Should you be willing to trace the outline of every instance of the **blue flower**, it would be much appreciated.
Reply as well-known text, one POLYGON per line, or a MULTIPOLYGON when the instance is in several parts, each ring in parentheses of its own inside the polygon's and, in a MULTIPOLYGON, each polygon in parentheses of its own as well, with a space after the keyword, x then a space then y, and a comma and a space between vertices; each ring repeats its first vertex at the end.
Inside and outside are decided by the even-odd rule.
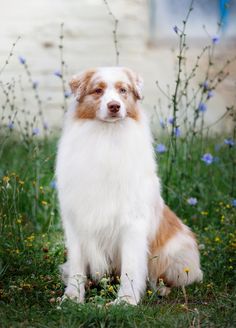
POLYGON ((174 131, 176 137, 179 137, 181 134, 181 129, 180 131, 179 127, 176 127, 174 131))
POLYGON ((214 44, 218 44, 220 40, 220 39, 218 35, 214 35, 212 38, 212 43, 214 44))
POLYGON ((167 151, 167 149, 165 145, 163 144, 158 144, 155 149, 157 153, 163 153, 167 151))
POLYGON ((57 189, 57 184, 56 180, 52 180, 50 183, 50 187, 53 189, 57 189))
POLYGON ((72 93, 69 91, 65 91, 64 96, 65 98, 69 98, 70 97, 72 93))
POLYGON ((21 64, 25 64, 26 63, 26 59, 22 56, 18 56, 19 61, 21 64))
POLYGON ((207 96, 207 100, 208 100, 214 96, 214 93, 211 89, 209 92, 208 90, 207 96))
POLYGON ((37 89, 39 82, 37 81, 33 81, 32 85, 34 89, 37 89))
POLYGON ((8 124, 8 127, 11 131, 14 127, 14 122, 12 121, 11 120, 8 124))
POLYGON ((165 123, 163 119, 161 117, 159 121, 161 127, 164 129, 165 129, 165 123))
POLYGON ((39 128, 35 127, 37 128, 33 128, 32 133, 34 136, 39 135, 40 131, 39 128))
POLYGON ((208 81, 205 81, 199 85, 203 87, 204 91, 207 91, 209 87, 209 85, 208 81))
POLYGON ((198 108, 199 111, 201 112, 205 112, 207 109, 207 107, 205 103, 200 102, 198 108))
POLYGON ((172 125, 173 125, 174 121, 174 119, 175 118, 171 117, 168 119, 168 123, 172 125))
POLYGON ((47 129, 48 131, 49 127, 48 123, 44 121, 43 123, 43 127, 46 131, 47 129))
POLYGON ((235 207, 236 207, 236 199, 233 199, 231 202, 232 206, 235 207))
POLYGON ((60 78, 62 78, 62 74, 60 70, 56 70, 55 72, 54 70, 54 75, 60 78))
POLYGON ((209 153, 207 153, 203 155, 201 159, 201 160, 205 162, 206 165, 208 165, 212 164, 213 160, 213 156, 209 153))
POLYGON ((197 204, 197 202, 198 202, 196 198, 192 197, 188 198, 187 202, 188 204, 193 206, 197 204))
POLYGON ((178 27, 175 25, 173 28, 174 31, 177 35, 178 33, 178 27))
POLYGON ((233 147, 235 144, 234 140, 230 138, 226 139, 224 141, 225 144, 231 146, 229 147, 233 147))

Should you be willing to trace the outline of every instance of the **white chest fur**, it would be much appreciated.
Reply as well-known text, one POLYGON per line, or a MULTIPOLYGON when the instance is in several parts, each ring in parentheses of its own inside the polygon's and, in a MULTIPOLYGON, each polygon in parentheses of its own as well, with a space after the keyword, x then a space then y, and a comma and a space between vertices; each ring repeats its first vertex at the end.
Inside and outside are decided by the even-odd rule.
POLYGON ((70 122, 70 125, 66 126, 59 145, 57 163, 57 173, 59 197, 64 227, 69 221, 78 235, 89 262, 93 262, 93 270, 100 271, 106 270, 107 261, 98 258, 109 254, 111 261, 117 253, 117 245, 120 241, 122 234, 128 226, 139 226, 147 238, 155 228, 155 211, 157 206, 162 206, 159 183, 156 173, 156 168, 150 133, 144 118, 139 122, 128 118, 123 121, 115 123, 105 123, 94 120, 83 120, 70 122), (91 255, 100 250, 97 260, 91 259, 91 255))

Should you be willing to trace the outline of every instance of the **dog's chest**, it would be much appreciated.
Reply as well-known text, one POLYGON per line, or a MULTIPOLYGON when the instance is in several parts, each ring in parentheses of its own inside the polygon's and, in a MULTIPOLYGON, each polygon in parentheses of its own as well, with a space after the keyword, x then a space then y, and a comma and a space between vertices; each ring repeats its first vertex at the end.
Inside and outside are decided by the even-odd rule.
POLYGON ((151 185, 155 179, 155 165, 152 152, 151 141, 138 129, 132 125, 122 126, 118 127, 111 124, 108 128, 105 123, 105 128, 96 129, 96 126, 83 126, 79 131, 75 128, 70 130, 64 137, 59 148, 58 162, 57 169, 59 180, 59 186, 67 199, 67 204, 74 208, 81 220, 80 224, 91 229, 92 224, 96 231, 96 224, 101 229, 105 229, 111 233, 120 224, 119 219, 126 220, 127 217, 135 217, 137 212, 141 214, 150 199, 152 189, 151 185))

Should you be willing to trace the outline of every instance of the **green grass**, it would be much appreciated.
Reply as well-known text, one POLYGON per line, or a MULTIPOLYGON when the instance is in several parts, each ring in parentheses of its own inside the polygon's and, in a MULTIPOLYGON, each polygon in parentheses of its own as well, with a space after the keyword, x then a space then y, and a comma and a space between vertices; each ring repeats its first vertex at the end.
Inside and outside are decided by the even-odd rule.
MULTIPOLYGON (((201 250, 201 261, 204 274, 204 282, 187 288, 187 303, 181 289, 176 289, 167 297, 162 299, 149 291, 143 298, 141 304, 136 307, 119 305, 107 307, 106 303, 115 298, 116 283, 112 283, 108 277, 98 285, 91 284, 87 290, 86 305, 77 305, 70 301, 60 302, 64 287, 60 279, 58 265, 65 261, 65 252, 57 204, 56 191, 54 187, 54 167, 57 138, 46 140, 35 137, 21 140, 18 135, 12 134, 6 141, 2 151, 0 169, 0 229, 1 233, 0 246, 0 327, 201 327, 233 327, 236 319, 235 308, 235 267, 236 231, 235 223, 236 209, 231 203, 233 197, 232 182, 234 171, 232 160, 235 156, 235 147, 225 146, 223 136, 216 139, 205 139, 201 142, 195 142, 191 149, 191 153, 185 154, 186 141, 185 137, 178 138, 178 152, 173 165, 173 172, 163 192, 169 204, 197 234, 201 250), (208 166, 200 159, 205 152, 211 152, 218 160, 208 166), (190 206, 186 200, 192 196, 199 200, 195 206, 190 206), (220 150, 214 151, 216 143, 221 145, 220 150), (186 155, 190 159, 186 163, 186 155)), ((165 182, 169 158, 168 152, 158 156, 160 174, 165 182)))

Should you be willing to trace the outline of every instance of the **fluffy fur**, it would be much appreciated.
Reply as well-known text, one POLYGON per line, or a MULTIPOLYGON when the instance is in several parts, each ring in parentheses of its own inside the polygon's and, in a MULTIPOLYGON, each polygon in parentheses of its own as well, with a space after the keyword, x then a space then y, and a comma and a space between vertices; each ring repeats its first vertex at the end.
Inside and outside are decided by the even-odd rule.
POLYGON ((151 134, 145 114, 139 107, 142 80, 128 68, 106 67, 86 71, 73 78, 70 85, 75 98, 67 115, 62 136, 59 144, 56 169, 59 199, 68 252, 68 261, 62 266, 63 276, 67 285, 65 295, 79 302, 84 302, 86 275, 91 274, 94 278, 113 271, 120 275, 121 283, 116 302, 123 300, 131 304, 137 304, 145 289, 147 277, 155 287, 160 277, 170 286, 185 285, 202 279, 197 244, 193 234, 164 203, 161 196, 160 183, 156 173, 156 163, 153 151, 151 134))

